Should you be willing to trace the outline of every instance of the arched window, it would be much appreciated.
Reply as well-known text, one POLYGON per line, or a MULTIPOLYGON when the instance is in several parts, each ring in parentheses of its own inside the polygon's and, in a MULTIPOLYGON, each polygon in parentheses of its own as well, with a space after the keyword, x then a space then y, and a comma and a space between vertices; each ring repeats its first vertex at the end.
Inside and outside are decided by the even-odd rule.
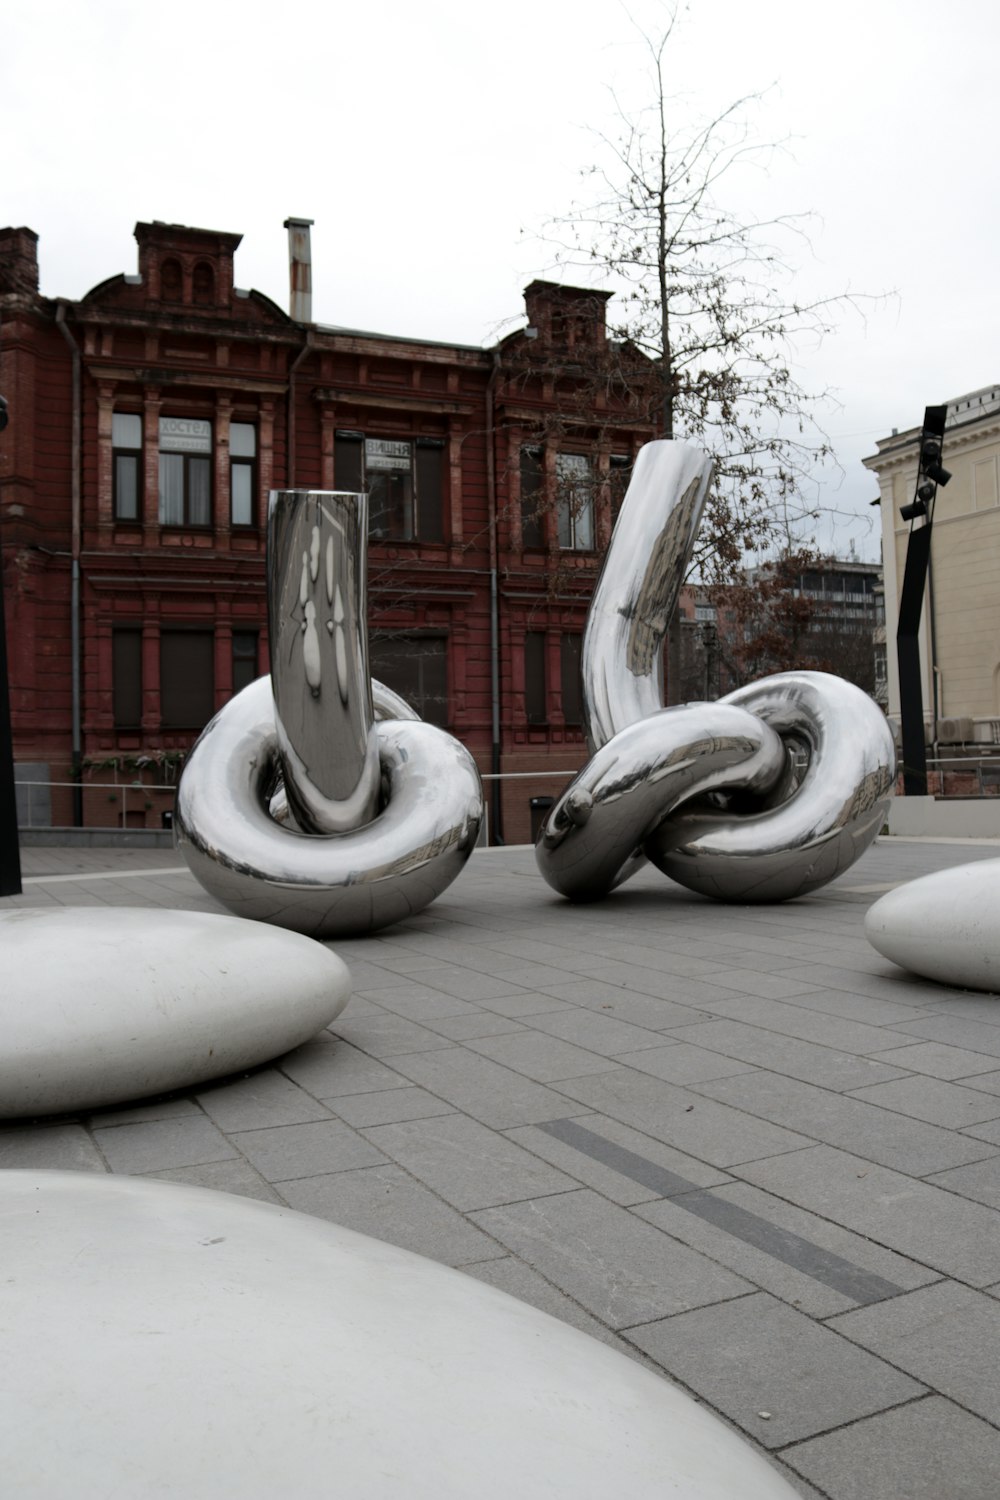
POLYGON ((204 262, 200 262, 195 265, 193 276, 193 300, 196 305, 214 305, 214 274, 211 266, 204 262))
POLYGON ((164 300, 173 301, 181 301, 183 281, 180 264, 175 259, 168 259, 162 262, 160 276, 161 295, 164 300))

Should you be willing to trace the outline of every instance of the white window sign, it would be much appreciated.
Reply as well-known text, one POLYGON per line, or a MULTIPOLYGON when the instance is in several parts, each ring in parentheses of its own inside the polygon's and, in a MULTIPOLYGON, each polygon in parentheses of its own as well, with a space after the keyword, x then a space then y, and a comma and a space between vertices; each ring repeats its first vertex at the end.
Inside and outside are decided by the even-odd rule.
POLYGON ((365 445, 365 456, 366 468, 370 471, 408 471, 411 466, 411 443, 404 441, 377 439, 367 439, 365 445))
POLYGON ((159 445, 161 450, 173 452, 188 452, 212 454, 212 433, 211 424, 208 420, 161 417, 159 421, 159 445))

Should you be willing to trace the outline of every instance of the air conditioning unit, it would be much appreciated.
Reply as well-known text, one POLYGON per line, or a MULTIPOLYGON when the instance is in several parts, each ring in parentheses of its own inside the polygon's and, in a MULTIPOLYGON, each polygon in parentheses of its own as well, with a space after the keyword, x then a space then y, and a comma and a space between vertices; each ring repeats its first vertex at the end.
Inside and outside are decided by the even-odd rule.
POLYGON ((972 741, 974 737, 974 722, 972 717, 950 717, 937 720, 936 736, 939 743, 954 744, 972 741))

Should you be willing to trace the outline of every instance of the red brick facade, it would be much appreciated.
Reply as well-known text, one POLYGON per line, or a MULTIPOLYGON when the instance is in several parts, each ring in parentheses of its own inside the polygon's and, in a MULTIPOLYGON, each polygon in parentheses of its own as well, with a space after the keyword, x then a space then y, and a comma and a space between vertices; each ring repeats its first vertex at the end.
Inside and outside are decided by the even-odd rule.
MULTIPOLYGON (((16 760, 46 767, 53 782, 169 779, 203 722, 250 676, 267 670, 264 552, 267 494, 272 487, 370 488, 369 615, 374 674, 410 694, 470 747, 484 773, 572 770, 585 758, 575 698, 575 650, 610 529, 614 502, 638 446, 655 434, 643 393, 643 361, 604 338, 604 296, 536 281, 525 291, 529 326, 490 351, 295 322, 268 297, 233 286, 238 235, 154 223, 138 225, 139 275, 112 277, 77 302, 39 297, 35 235, 27 228, 0 230, 0 389, 9 400, 11 424, 0 440, 0 521, 16 760), (625 361, 629 381, 608 378, 625 361)), ((553 792, 558 780, 505 780, 502 796, 491 796, 491 827, 511 843, 528 838, 530 797, 553 792)), ((93 797, 68 789, 51 800, 53 823, 116 821, 93 797)), ((151 792, 112 812, 130 823, 158 823, 162 799, 151 792)))

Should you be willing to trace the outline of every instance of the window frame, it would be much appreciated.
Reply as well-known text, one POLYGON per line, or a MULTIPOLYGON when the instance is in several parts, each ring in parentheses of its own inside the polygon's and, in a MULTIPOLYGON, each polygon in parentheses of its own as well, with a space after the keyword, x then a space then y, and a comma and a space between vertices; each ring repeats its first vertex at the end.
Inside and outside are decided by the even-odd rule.
POLYGON ((161 414, 158 435, 158 477, 157 516, 159 525, 164 528, 206 531, 212 529, 214 504, 215 434, 214 425, 211 419, 203 417, 185 417, 179 414, 161 414), (190 421, 203 422, 208 427, 209 445, 208 452, 164 447, 162 425, 163 421, 190 421), (182 502, 183 516, 180 520, 165 519, 163 512, 163 458, 181 458, 183 465, 182 502), (206 498, 207 520, 191 520, 192 465, 196 463, 207 464, 207 494, 206 498))
POLYGON ((245 628, 241 627, 232 629, 231 642, 231 661, 232 691, 234 696, 256 679, 260 674, 260 631, 256 628, 245 628), (237 680, 246 675, 243 668, 247 662, 252 663, 251 673, 245 682, 237 680), (248 649, 238 650, 238 641, 245 647, 252 641, 252 652, 248 649), (237 670, 238 662, 241 670, 237 670))
POLYGON ((112 422, 111 473, 112 477, 112 511, 116 524, 142 524, 144 505, 144 435, 143 416, 142 412, 112 411, 112 422), (119 481, 119 461, 130 461, 134 466, 134 487, 135 515, 125 515, 120 512, 121 497, 119 481), (137 446, 124 446, 115 443, 115 417, 133 417, 139 422, 139 442, 137 446))
MULTIPOLYGON (((204 625, 181 626, 161 628, 159 635, 159 659, 160 677, 159 700, 159 718, 161 729, 173 732, 200 732, 214 716, 216 679, 215 664, 215 630, 204 625), (173 691, 173 683, 164 665, 164 653, 167 642, 183 637, 196 637, 203 638, 205 653, 205 663, 208 668, 207 682, 201 682, 199 690, 205 694, 204 708, 191 715, 166 715, 166 700, 173 691)), ((189 665, 181 675, 190 691, 191 685, 189 665)))
POLYGON ((359 477, 361 490, 369 494, 369 540, 386 544, 411 544, 436 545, 445 543, 445 456, 446 440, 435 436, 415 434, 399 437, 339 429, 334 434, 334 482, 337 489, 353 490, 353 482, 345 483, 341 472, 345 465, 344 445, 357 446, 357 452, 351 455, 351 467, 359 477), (389 528, 372 529, 373 516, 371 479, 373 473, 408 474, 408 493, 403 501, 408 515, 398 533, 389 528), (369 470, 368 443, 405 444, 409 449, 409 467, 405 470, 401 467, 369 470), (430 483, 428 475, 432 468, 436 471, 437 493, 432 496, 427 493, 430 483), (436 464, 429 463, 430 454, 440 455, 436 464))
POLYGON ((233 529, 244 531, 257 529, 259 525, 258 472, 259 442, 258 428, 256 422, 247 422, 242 420, 231 420, 230 427, 229 471, 230 487, 230 525, 233 529), (250 519, 246 521, 237 520, 235 512, 235 493, 234 474, 237 469, 250 471, 250 519), (237 426, 248 428, 253 434, 253 456, 232 452, 232 429, 237 426))
POLYGON ((588 455, 572 451, 560 452, 555 454, 556 482, 556 508, 558 544, 561 551, 592 552, 596 551, 596 536, 595 531, 596 515, 594 466, 588 455), (582 505, 575 501, 574 496, 567 492, 568 471, 578 467, 569 460, 580 460, 587 473, 587 495, 582 505), (589 540, 581 540, 581 520, 584 516, 589 518, 589 540))

